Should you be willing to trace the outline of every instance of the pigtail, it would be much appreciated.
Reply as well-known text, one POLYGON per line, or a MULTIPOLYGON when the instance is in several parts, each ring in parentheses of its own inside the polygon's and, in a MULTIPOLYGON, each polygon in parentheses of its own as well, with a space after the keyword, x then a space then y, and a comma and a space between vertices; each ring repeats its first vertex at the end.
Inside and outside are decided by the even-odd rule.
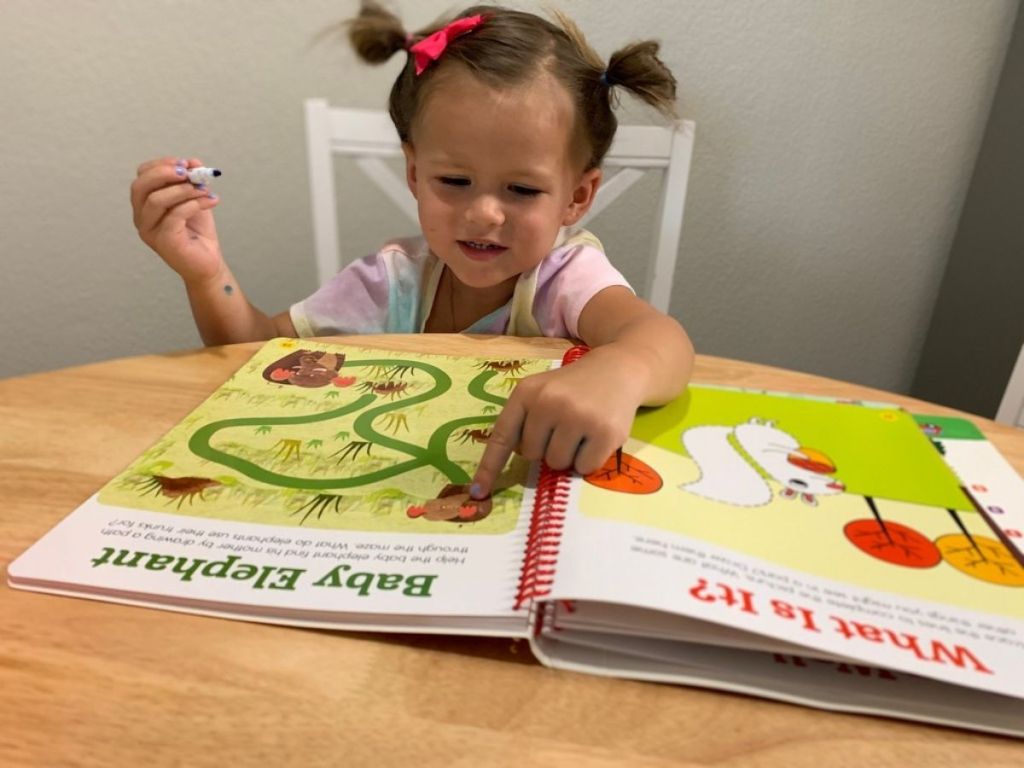
POLYGON ((408 36, 400 20, 393 14, 373 0, 362 0, 358 16, 349 21, 348 36, 353 47, 361 58, 368 63, 377 64, 387 61, 397 52, 407 49, 408 36))
MULTIPOLYGON (((607 61, 591 47, 576 24, 564 14, 554 11, 555 23, 526 12, 485 5, 465 9, 455 19, 483 16, 483 22, 444 38, 440 56, 423 51, 412 52, 393 84, 387 105, 401 142, 411 143, 414 121, 439 72, 461 67, 487 85, 499 89, 522 85, 547 72, 563 85, 574 102, 575 118, 571 141, 573 158, 585 171, 599 166, 611 145, 618 125, 613 109, 621 86, 669 117, 676 118, 676 80, 658 56, 659 43, 644 40, 621 48, 607 61)), ((385 9, 380 0, 361 0, 357 17, 345 23, 350 42, 360 58, 374 65, 388 60, 398 51, 410 51, 413 45, 448 27, 452 19, 442 20, 410 34, 395 14, 385 9)))
POLYGON ((630 44, 612 54, 602 78, 603 83, 607 86, 621 86, 631 91, 641 99, 667 116, 674 118, 678 117, 676 109, 676 79, 668 68, 657 55, 660 47, 659 42, 648 40, 630 44))

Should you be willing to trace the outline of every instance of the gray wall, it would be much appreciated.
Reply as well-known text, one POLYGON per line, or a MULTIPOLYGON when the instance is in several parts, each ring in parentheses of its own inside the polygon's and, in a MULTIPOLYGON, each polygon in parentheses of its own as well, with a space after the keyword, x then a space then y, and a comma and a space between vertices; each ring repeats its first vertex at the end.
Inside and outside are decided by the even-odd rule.
POLYGON ((993 418, 1024 340, 1024 190, 1024 66, 1024 13, 1019 13, 983 141, 912 388, 915 396, 993 418))
MULTIPOLYGON (((683 114, 697 122, 697 140, 672 311, 687 325, 701 352, 769 363, 904 391, 911 381, 985 125, 1017 6, 1016 0, 819 0, 646 2, 643 14, 623 12, 620 0, 566 0, 557 4, 577 20, 603 55, 635 38, 661 37, 665 59, 680 78, 683 114)), ((351 106, 382 107, 398 60, 376 70, 357 63, 342 43, 312 43, 315 33, 354 10, 354 1, 152 0, 5 0, 0 5, 0 104, 4 128, 0 151, 0 258, 5 269, 0 314, 0 376, 131 354, 164 351, 198 345, 180 283, 134 236, 126 193, 137 163, 156 154, 195 154, 225 169, 217 217, 225 253, 255 303, 275 312, 315 288, 300 101, 311 94, 351 106)), ((642 201, 598 225, 617 264, 634 276, 650 203, 642 201)), ((346 196, 346 214, 361 225, 344 236, 360 252, 393 231, 394 215, 381 213, 362 194, 346 196)), ((451 7, 449 0, 393 3, 413 28, 451 7)), ((626 119, 650 119, 646 112, 629 107, 626 119)))

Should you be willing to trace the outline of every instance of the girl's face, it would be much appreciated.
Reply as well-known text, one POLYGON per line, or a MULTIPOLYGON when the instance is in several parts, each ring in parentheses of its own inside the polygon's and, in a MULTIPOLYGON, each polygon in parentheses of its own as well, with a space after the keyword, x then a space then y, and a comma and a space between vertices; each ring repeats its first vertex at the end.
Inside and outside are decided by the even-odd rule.
POLYGON ((535 267, 551 250, 561 226, 575 224, 590 207, 601 177, 600 169, 581 172, 572 161, 573 104, 567 91, 547 74, 523 86, 497 92, 463 70, 446 74, 430 93, 413 126, 412 143, 405 145, 408 184, 418 203, 420 225, 430 247, 464 285, 476 288, 507 287, 510 296, 518 275, 535 267))

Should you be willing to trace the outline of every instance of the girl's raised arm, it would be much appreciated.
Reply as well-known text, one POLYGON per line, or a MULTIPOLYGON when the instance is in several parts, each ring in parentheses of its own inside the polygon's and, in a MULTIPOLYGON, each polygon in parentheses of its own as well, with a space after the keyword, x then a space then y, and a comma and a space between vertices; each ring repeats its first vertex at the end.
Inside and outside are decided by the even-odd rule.
POLYGON ((183 279, 198 330, 204 343, 210 345, 266 339, 281 335, 296 336, 296 331, 287 313, 269 317, 249 303, 223 258, 212 211, 220 199, 204 185, 189 182, 189 171, 203 166, 198 158, 164 157, 148 161, 139 166, 130 194, 134 223, 141 239, 183 279))

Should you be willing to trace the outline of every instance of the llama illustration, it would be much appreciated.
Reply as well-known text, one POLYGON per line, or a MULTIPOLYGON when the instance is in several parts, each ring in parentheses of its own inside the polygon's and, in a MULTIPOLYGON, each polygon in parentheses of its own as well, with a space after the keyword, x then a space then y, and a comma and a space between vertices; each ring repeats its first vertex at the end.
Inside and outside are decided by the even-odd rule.
POLYGON ((844 492, 845 485, 833 477, 836 467, 827 455, 818 450, 802 446, 796 438, 775 426, 773 422, 752 418, 749 422, 733 427, 710 425, 690 428, 681 434, 682 444, 701 472, 698 480, 680 485, 681 490, 712 500, 740 506, 760 506, 770 503, 774 494, 769 480, 781 484, 780 497, 792 499, 799 498, 806 504, 817 505, 817 497, 844 492))

